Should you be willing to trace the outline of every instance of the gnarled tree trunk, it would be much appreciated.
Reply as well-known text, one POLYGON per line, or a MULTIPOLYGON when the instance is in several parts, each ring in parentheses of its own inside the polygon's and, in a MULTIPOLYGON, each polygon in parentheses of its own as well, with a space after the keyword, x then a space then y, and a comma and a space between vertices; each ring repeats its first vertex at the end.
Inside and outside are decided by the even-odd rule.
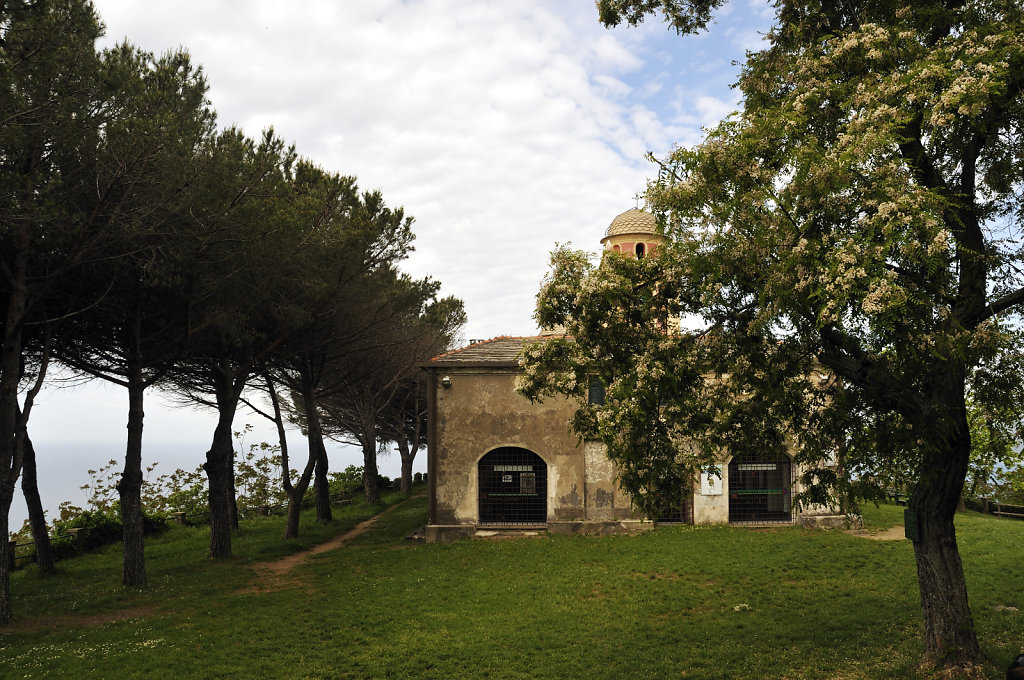
POLYGON ((28 225, 23 225, 16 233, 19 238, 7 280, 8 285, 5 321, 2 325, 3 341, 0 347, 0 533, 0 616, 0 626, 9 623, 12 616, 9 585, 11 555, 9 547, 9 512, 13 499, 15 486, 22 467, 24 426, 25 416, 19 410, 18 388, 22 373, 23 326, 27 302, 26 285, 27 277, 28 225))
POLYGON ((372 505, 381 503, 379 474, 377 464, 376 442, 371 439, 362 441, 362 447, 364 463, 362 479, 365 497, 367 503, 372 505))
MULTIPOLYGON (((908 503, 908 519, 916 524, 911 533, 916 535, 914 548, 926 642, 924 664, 942 668, 964 668, 980 662, 982 658, 968 602, 966 584, 955 535, 954 518, 966 476, 971 447, 970 432, 965 409, 963 372, 954 368, 944 371, 937 367, 935 402, 942 405, 947 414, 949 432, 923 443, 924 450, 916 484, 908 503)), ((932 432, 938 428, 932 423, 932 432)))
POLYGON ((327 523, 333 521, 328 476, 328 459, 323 440, 323 434, 321 426, 314 387, 308 372, 303 372, 302 379, 303 383, 303 400, 305 410, 309 456, 314 462, 314 486, 317 521, 327 523))
POLYGON ((34 448, 29 437, 24 438, 24 451, 21 487, 26 502, 35 550, 35 557, 37 568, 42 575, 52 575, 55 570, 53 554, 50 542, 46 520, 38 489, 37 470, 34 448))
POLYGON ((232 505, 234 496, 233 481, 233 474, 234 451, 232 437, 233 420, 241 391, 227 374, 219 377, 215 390, 218 410, 218 421, 214 431, 213 440, 207 454, 207 460, 203 467, 207 474, 209 482, 208 499, 210 511, 210 557, 216 559, 227 558, 231 556, 232 505))
POLYGON ((401 492, 408 494, 412 492, 412 481, 413 477, 412 468, 416 453, 416 449, 411 449, 406 438, 400 437, 397 442, 398 447, 401 459, 401 492))

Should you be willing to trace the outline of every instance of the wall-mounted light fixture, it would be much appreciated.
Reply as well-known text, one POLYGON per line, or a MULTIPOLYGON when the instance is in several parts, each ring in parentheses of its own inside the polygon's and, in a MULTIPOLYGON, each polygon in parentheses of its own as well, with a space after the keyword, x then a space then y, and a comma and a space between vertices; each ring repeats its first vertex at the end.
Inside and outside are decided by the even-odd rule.
POLYGON ((444 376, 441 380, 441 384, 446 388, 450 388, 452 383, 451 378, 448 376, 444 376))

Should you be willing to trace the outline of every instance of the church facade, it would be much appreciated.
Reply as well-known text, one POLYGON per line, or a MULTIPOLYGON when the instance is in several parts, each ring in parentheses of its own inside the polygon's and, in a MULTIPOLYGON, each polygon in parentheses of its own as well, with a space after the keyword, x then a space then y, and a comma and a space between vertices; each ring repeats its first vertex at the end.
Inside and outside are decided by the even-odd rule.
MULTIPOLYGON (((516 531, 576 534, 631 533, 649 530, 659 523, 796 523, 837 526, 844 519, 826 508, 796 509, 791 499, 799 490, 799 471, 789 458, 769 459, 754 451, 722 460, 716 471, 694 471, 691 489, 681 495, 678 506, 662 518, 645 518, 634 512, 627 494, 618 488, 615 464, 608 459, 603 442, 580 441, 567 425, 579 404, 569 398, 551 398, 534 404, 514 390, 519 370, 518 355, 525 342, 543 342, 549 334, 533 337, 501 337, 468 345, 434 358, 425 368, 428 385, 428 459, 429 517, 425 538, 432 542, 516 531)), ((635 257, 655 256, 662 242, 652 214, 633 208, 614 218, 601 241, 605 249, 635 257)))

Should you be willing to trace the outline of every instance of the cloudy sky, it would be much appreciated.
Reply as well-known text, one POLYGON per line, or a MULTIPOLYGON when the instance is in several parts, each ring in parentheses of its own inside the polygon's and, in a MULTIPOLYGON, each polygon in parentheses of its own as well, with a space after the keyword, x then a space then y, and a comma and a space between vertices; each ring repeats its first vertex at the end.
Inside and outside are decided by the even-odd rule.
POLYGON ((127 40, 155 53, 183 46, 205 70, 221 125, 240 125, 251 137, 271 126, 301 153, 330 170, 356 175, 362 187, 380 189, 390 204, 404 206, 416 219, 416 252, 406 268, 442 280, 445 292, 465 299, 469 320, 467 338, 531 333, 533 300, 553 243, 570 241, 578 247, 595 247, 612 217, 631 207, 652 171, 643 154, 700 141, 700 126, 713 124, 736 107, 734 61, 758 43, 767 25, 766 3, 739 0, 709 36, 681 39, 658 20, 637 29, 605 30, 598 22, 592 0, 304 0, 300 2, 99 0, 95 4, 107 27, 107 42, 127 40))
MULTIPOLYGON (((93 0, 108 30, 103 45, 127 40, 155 54, 183 47, 204 69, 221 126, 236 125, 253 137, 269 126, 306 156, 329 170, 355 175, 364 189, 380 189, 387 201, 415 217, 416 250, 404 269, 417 276, 429 275, 443 282, 443 293, 463 298, 469 319, 464 338, 532 334, 534 297, 555 242, 595 249, 612 217, 633 206, 653 170, 643 155, 699 142, 702 131, 738 107, 738 96, 731 88, 746 50, 757 48, 773 17, 766 1, 732 0, 708 34, 680 38, 657 19, 637 28, 603 29, 591 0, 175 0, 93 0)), ((38 444, 85 442, 124 442, 126 400, 122 390, 87 387, 43 393, 30 429, 38 444)), ((146 443, 207 443, 213 426, 210 414, 168 408, 155 397, 147 406, 146 443)))

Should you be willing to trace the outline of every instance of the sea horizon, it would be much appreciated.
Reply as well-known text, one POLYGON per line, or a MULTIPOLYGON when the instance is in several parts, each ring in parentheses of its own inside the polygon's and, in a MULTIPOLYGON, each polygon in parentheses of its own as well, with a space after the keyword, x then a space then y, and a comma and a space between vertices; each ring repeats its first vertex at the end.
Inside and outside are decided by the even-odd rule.
MULTIPOLYGON (((81 487, 90 483, 89 470, 99 470, 112 460, 116 461, 112 469, 119 474, 123 470, 125 442, 109 441, 77 442, 32 440, 37 460, 38 486, 47 521, 51 523, 58 516, 61 503, 67 501, 76 506, 86 508, 89 496, 81 487)), ((204 463, 209 442, 182 441, 166 442, 143 443, 143 470, 156 462, 156 467, 147 477, 152 480, 180 469, 192 471, 204 463)), ((341 471, 351 465, 362 466, 362 452, 355 447, 326 441, 331 471, 341 471)), ((8 530, 13 533, 21 529, 28 515, 19 477, 8 519, 8 530)), ((299 468, 306 461, 307 447, 305 439, 300 435, 288 438, 293 461, 291 468, 299 468)), ((392 477, 400 476, 400 458, 396 454, 378 458, 379 473, 392 477)), ((414 471, 424 472, 426 468, 425 450, 421 450, 414 465, 414 471)))

